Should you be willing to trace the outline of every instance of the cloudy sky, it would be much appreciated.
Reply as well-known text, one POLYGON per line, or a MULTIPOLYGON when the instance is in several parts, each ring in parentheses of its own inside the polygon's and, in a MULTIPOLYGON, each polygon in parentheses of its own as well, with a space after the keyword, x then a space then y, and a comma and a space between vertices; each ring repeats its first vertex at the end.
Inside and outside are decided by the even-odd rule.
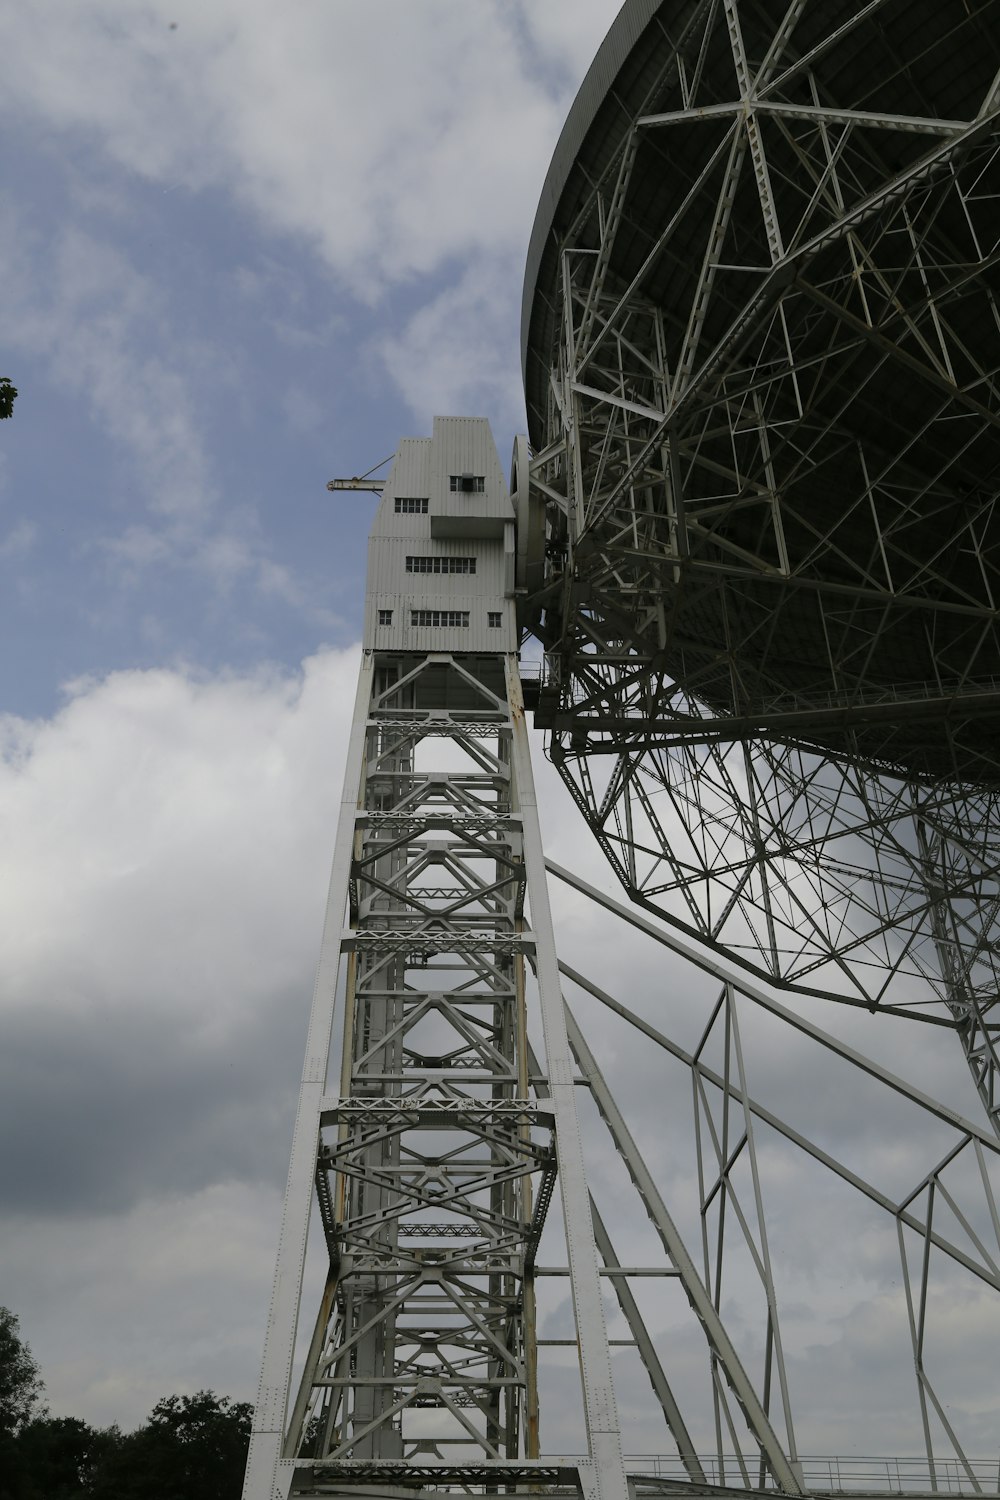
MULTIPOLYGON (((608 0, 149 0, 4 0, 0 87, 6 182, 0 210, 3 304, 0 365, 21 393, 0 434, 0 888, 0 1110, 3 1241, 0 1289, 42 1364, 52 1411, 131 1426, 165 1393, 208 1386, 242 1399, 254 1392, 357 654, 370 498, 327 494, 326 479, 365 470, 441 412, 489 416, 504 462, 522 421, 517 345, 521 270, 538 190, 567 107, 618 5, 608 0)), ((805 1215, 801 1166, 773 1141, 767 1159, 789 1292, 786 1334, 810 1419, 811 1449, 916 1450, 910 1415, 852 1428, 829 1392, 864 1409, 876 1389, 910 1402, 894 1227, 855 1216, 828 1190, 805 1215)), ((920 1135, 880 1096, 861 1112, 853 1089, 816 1070, 816 1048, 764 1027, 747 1039, 763 1092, 896 1191, 918 1180, 943 1134, 920 1135)), ((573 960, 663 1023, 664 995, 684 1046, 701 1030, 708 988, 638 941, 610 940, 564 889, 556 891, 557 920, 573 960)), ((634 1129, 683 1206, 694 1194, 687 1140, 691 1083, 634 1040, 606 1041, 606 1064, 631 1101, 634 1129)), ((977 1283, 952 1294, 936 1356, 963 1355, 957 1396, 975 1452, 990 1445, 989 1329, 977 1283)), ((971 1113, 977 1108, 955 1048, 871 1032, 853 1015, 840 1028, 971 1113)), ((539 756, 551 852, 609 885, 577 820, 539 756)), ((706 1367, 682 1308, 650 1307, 651 1325, 669 1325, 681 1370, 706 1367)), ((612 1204, 614 1159, 593 1139, 612 1204)), ((623 1392, 643 1379, 623 1364, 623 1392)))

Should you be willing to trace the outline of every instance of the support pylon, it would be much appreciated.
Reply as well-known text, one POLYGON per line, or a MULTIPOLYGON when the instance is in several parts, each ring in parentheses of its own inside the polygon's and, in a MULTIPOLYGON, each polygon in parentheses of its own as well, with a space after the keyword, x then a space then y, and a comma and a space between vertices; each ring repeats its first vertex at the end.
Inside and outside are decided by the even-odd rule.
POLYGON ((284 1500, 289 1494, 376 1493, 403 1486, 504 1488, 569 1483, 596 1500, 625 1500, 627 1490, 594 1236, 518 670, 513 602, 514 514, 486 422, 439 418, 432 439, 404 442, 384 488, 372 534, 365 639, 244 1494, 245 1500, 284 1500), (569 1460, 539 1457, 533 1258, 556 1183, 564 1222, 589 1452, 569 1460), (313 1208, 324 1236, 326 1265, 317 1306, 307 1306, 304 1278, 313 1208), (543 1049, 529 1071, 528 1008, 536 1008, 543 1049), (343 1038, 339 1066, 330 1062, 338 1006, 343 1038), (300 1314, 311 1320, 311 1335, 297 1348, 300 1314))

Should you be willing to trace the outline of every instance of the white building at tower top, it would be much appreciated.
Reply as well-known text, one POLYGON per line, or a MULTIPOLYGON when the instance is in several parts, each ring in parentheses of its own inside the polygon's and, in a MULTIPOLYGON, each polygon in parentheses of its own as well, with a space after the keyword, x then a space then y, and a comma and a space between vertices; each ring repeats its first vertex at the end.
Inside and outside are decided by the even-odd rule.
POLYGON ((379 651, 427 653, 435 651, 493 653, 517 651, 515 611, 515 515, 488 422, 478 418, 435 417, 432 438, 402 440, 381 496, 369 540, 364 647, 379 651))

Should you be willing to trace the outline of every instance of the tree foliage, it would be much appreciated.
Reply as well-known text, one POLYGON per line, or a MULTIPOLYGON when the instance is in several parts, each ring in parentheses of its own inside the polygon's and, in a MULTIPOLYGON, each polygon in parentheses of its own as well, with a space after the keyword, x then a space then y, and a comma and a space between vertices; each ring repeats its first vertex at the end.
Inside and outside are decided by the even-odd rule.
POLYGON ((5 1307, 0 1307, 0 1433, 15 1434, 30 1418, 39 1400, 43 1386, 38 1367, 26 1342, 21 1338, 18 1317, 5 1307))
POLYGON ((155 1493, 157 1500, 239 1500, 251 1429, 252 1407, 208 1391, 165 1397, 155 1405, 146 1423, 133 1432, 124 1434, 116 1427, 97 1429, 74 1417, 53 1418, 37 1408, 43 1387, 37 1365, 20 1334, 17 1317, 0 1307, 0 1500, 146 1500, 155 1493))
POLYGON ((23 1427, 13 1447, 13 1461, 6 1489, 0 1480, 0 1496, 14 1500, 77 1500, 97 1494, 96 1485, 104 1468, 122 1440, 117 1428, 99 1430, 76 1418, 54 1418, 43 1416, 34 1419, 23 1427))
POLYGON ((13 411, 13 404, 18 394, 18 390, 12 383, 8 377, 0 377, 0 419, 11 418, 13 411))
POLYGON ((146 1425, 120 1439, 114 1451, 108 1454, 99 1468, 90 1494, 94 1500, 148 1500, 154 1477, 157 1500, 237 1500, 241 1490, 251 1426, 252 1408, 248 1403, 234 1403, 207 1390, 192 1395, 168 1396, 156 1404, 146 1425))

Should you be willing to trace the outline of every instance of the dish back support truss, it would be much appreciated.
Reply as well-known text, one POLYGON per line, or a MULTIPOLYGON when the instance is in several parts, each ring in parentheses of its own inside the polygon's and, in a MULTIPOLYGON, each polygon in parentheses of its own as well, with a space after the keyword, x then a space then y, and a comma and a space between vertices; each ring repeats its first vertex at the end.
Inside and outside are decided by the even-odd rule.
POLYGON ((1000 214, 996 7, 720 2, 659 9, 658 69, 645 72, 575 207, 552 227, 548 274, 527 352, 534 451, 515 454, 522 514, 546 508, 546 576, 527 613, 548 651, 538 722, 551 728, 551 756, 631 898, 776 984, 946 1023, 958 1030, 986 1108, 996 1125, 1000 853, 996 495, 1000 474, 1000 397, 995 370, 1000 214), (957 112, 945 119, 935 110, 935 62, 957 112))

